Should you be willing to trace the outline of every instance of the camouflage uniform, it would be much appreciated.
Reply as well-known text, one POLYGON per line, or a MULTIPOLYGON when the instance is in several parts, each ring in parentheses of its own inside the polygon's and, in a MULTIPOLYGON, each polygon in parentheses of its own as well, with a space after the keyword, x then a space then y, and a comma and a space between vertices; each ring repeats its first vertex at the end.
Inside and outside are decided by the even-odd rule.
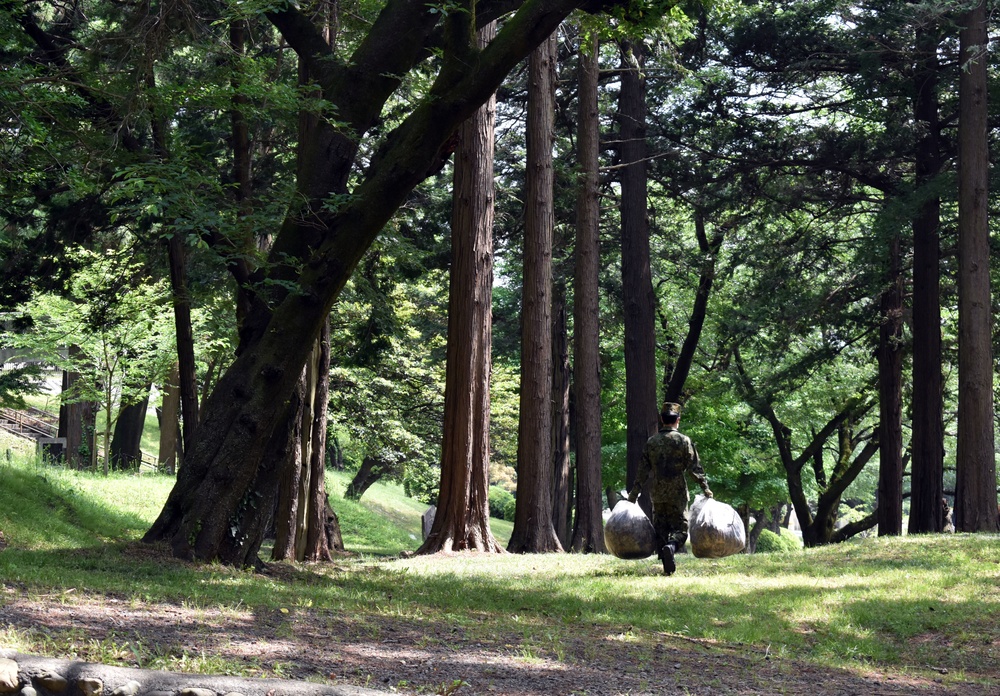
POLYGON ((710 489, 696 449, 690 438, 680 433, 675 426, 664 426, 646 442, 640 462, 635 485, 628 498, 634 502, 642 485, 652 472, 653 476, 650 492, 653 514, 652 523, 658 538, 658 546, 664 546, 672 542, 676 551, 683 548, 688 536, 688 514, 687 509, 689 497, 685 472, 691 475, 707 494, 710 489))

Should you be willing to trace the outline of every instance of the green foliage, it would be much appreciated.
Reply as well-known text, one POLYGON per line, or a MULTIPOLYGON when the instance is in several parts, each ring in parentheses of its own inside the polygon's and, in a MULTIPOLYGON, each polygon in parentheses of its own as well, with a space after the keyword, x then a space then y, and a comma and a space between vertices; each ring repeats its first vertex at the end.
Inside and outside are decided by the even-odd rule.
POLYGON ((10 364, 0 367, 0 407, 24 409, 26 405, 24 398, 27 395, 36 395, 40 393, 42 380, 41 367, 36 364, 10 364))
POLYGON ((772 451, 773 443, 772 436, 765 424, 759 421, 745 404, 737 400, 732 392, 720 390, 705 390, 686 403, 682 423, 682 430, 691 437, 695 444, 714 493, 718 498, 736 506, 746 503, 753 509, 769 508, 787 498, 785 473, 772 451))
POLYGON ((776 534, 770 530, 764 528, 758 538, 755 553, 788 553, 796 551, 801 551, 803 547, 802 542, 789 533, 781 534, 776 534))
POLYGON ((6 340, 47 365, 80 374, 71 393, 64 393, 61 398, 67 402, 93 401, 99 404, 103 417, 103 450, 108 453, 110 434, 120 409, 148 392, 149 385, 166 375, 174 359, 173 340, 173 321, 163 283, 152 282, 139 264, 130 263, 123 253, 108 252, 102 255, 80 249, 77 253, 80 268, 74 276, 66 296, 39 295, 26 305, 25 314, 31 319, 31 330, 21 333, 9 334, 6 340))
POLYGON ((498 486, 490 486, 489 491, 489 502, 490 516, 496 518, 513 522, 516 502, 514 495, 508 491, 498 486))

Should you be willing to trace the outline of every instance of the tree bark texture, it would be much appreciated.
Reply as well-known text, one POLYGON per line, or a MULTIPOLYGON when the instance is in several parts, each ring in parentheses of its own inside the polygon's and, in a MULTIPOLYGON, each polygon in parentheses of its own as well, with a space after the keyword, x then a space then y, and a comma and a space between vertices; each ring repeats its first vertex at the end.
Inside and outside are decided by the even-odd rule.
POLYGON ((180 410, 179 369, 176 363, 170 375, 161 386, 162 399, 159 419, 160 431, 157 461, 159 468, 168 474, 175 474, 177 467, 179 420, 180 410))
POLYGON ((567 549, 570 543, 571 521, 571 499, 570 422, 570 366, 569 362, 566 307, 566 289, 563 281, 557 281, 553 287, 552 332, 552 361, 553 373, 552 396, 552 449, 553 469, 552 496, 553 526, 562 546, 567 549))
POLYGON ((365 457, 362 462, 359 468, 345 489, 344 498, 352 500, 359 500, 368 489, 382 478, 384 472, 384 468, 382 464, 378 459, 371 457, 365 457))
POLYGON ((327 416, 329 400, 330 346, 330 324, 328 318, 324 323, 315 351, 315 387, 313 393, 311 436, 311 445, 307 462, 311 477, 306 492, 307 511, 304 517, 304 533, 299 545, 301 560, 310 561, 325 561, 332 560, 331 550, 343 550, 343 544, 340 538, 339 521, 329 508, 325 484, 327 428, 327 416))
POLYGON ((561 551, 562 547, 552 523, 552 357, 551 338, 553 229, 554 225, 552 150, 553 136, 556 45, 554 34, 535 49, 530 58, 526 138, 527 142, 525 226, 523 269, 521 344, 521 379, 517 466, 517 491, 514 526, 507 549, 518 553, 561 551))
POLYGON ((893 231, 888 241, 887 266, 887 284, 880 299, 880 320, 878 353, 880 413, 879 429, 880 453, 877 517, 880 536, 902 535, 902 491, 903 477, 902 444, 902 318, 903 300, 901 242, 899 234, 893 231))
POLYGON ((361 257, 414 186, 439 167, 443 147, 458 127, 496 90, 503 78, 580 4, 577 0, 528 1, 505 22, 496 39, 480 52, 471 41, 472 33, 460 31, 471 19, 467 13, 453 12, 442 20, 436 9, 416 0, 390 0, 348 60, 337 58, 311 20, 290 4, 267 15, 322 87, 324 98, 337 107, 337 125, 324 121, 313 132, 305 149, 310 162, 299 184, 299 193, 271 248, 266 263, 252 279, 259 291, 244 323, 241 350, 203 405, 201 422, 175 486, 144 540, 168 542, 176 556, 254 566, 263 533, 260 517, 273 508, 277 459, 269 452, 274 432, 288 427, 286 404, 326 317, 361 257), (360 182, 348 188, 348 177, 354 169, 358 139, 376 123, 383 107, 409 70, 421 60, 440 19, 446 26, 440 70, 427 98, 415 104, 364 169, 360 182), (339 206, 329 206, 330 195, 348 194, 339 206))
POLYGON ((271 560, 295 560, 295 545, 297 534, 297 523, 301 501, 300 488, 303 474, 302 459, 302 425, 306 387, 304 374, 293 393, 289 414, 292 423, 291 438, 280 466, 281 471, 276 509, 274 515, 275 539, 271 556, 271 560))
POLYGON ((141 443, 149 397, 149 385, 145 389, 143 398, 133 403, 127 404, 121 407, 114 427, 114 431, 110 446, 110 461, 112 469, 138 471, 141 464, 141 443))
MULTIPOLYGON (((624 351, 626 375, 625 379, 627 472, 626 483, 629 490, 634 485, 640 458, 648 438, 655 432, 657 425, 655 334, 655 300, 651 278, 649 228, 647 209, 647 189, 646 98, 643 45, 639 43, 623 42, 621 49, 626 58, 623 64, 619 102, 619 158, 623 167, 621 171, 621 221, 623 302, 625 342, 624 351)), ((645 494, 640 501, 640 505, 648 505, 645 494)))
POLYGON ((574 292, 574 332, 573 343, 574 412, 576 464, 576 503, 571 549, 580 552, 605 552, 602 515, 601 410, 599 310, 600 238, 600 217, 598 192, 599 162, 599 147, 598 83, 599 79, 598 41, 596 31, 588 47, 582 47, 580 55, 578 141, 579 176, 577 193, 574 292))
MULTIPOLYGON (((944 452, 942 352, 940 286, 940 198, 935 193, 924 194, 912 224, 913 240, 913 283, 912 304, 913 324, 911 474, 911 491, 908 533, 940 533, 944 528, 943 499, 943 464, 944 452)), ((914 118, 922 127, 923 136, 916 145, 915 172, 917 190, 930 190, 934 181, 941 173, 943 160, 940 132, 938 86, 938 48, 941 33, 934 27, 919 26, 916 33, 918 55, 915 79, 914 118)))
POLYGON ((294 393, 296 401, 293 419, 292 440, 288 447, 277 505, 276 538, 272 554, 273 560, 329 560, 330 556, 326 528, 327 523, 323 457, 320 453, 325 445, 326 424, 325 419, 328 388, 329 333, 325 326, 303 371, 302 377, 294 393))
POLYGON ((167 242, 175 323, 181 405, 183 442, 185 452, 190 451, 199 420, 198 395, 193 331, 191 321, 191 304, 187 286, 186 273, 186 255, 182 240, 178 234, 174 234, 167 242))
POLYGON ((959 310, 959 393, 956 489, 954 521, 956 532, 996 531, 998 527, 994 433, 992 327, 989 263, 988 194, 987 57, 987 9, 984 1, 961 17, 960 50, 961 74, 960 78, 958 272, 959 310))
MULTIPOLYGON (((89 401, 79 401, 76 385, 80 378, 79 373, 64 371, 62 381, 61 401, 57 436, 66 438, 66 463, 69 468, 83 469, 89 466, 96 446, 95 438, 97 403, 89 401)), ((68 349, 71 358, 80 356, 79 346, 70 345, 68 349)))
MULTIPOLYGON (((455 157, 452 223, 452 262, 449 291, 449 315, 441 473, 437 510, 431 530, 418 552, 429 553, 468 550, 503 552, 490 530, 488 497, 490 396, 493 258, 495 97, 491 97, 459 130, 459 142, 455 157)), ((478 32, 481 46, 495 37, 496 25, 491 23, 478 32)))

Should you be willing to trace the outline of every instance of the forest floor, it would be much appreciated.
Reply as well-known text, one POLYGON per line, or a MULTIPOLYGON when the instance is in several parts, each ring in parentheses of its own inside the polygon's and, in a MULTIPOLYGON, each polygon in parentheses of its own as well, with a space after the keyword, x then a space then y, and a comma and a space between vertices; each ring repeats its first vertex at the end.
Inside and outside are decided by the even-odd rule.
POLYGON ((462 630, 445 623, 367 616, 362 620, 324 610, 300 609, 260 612, 231 609, 206 609, 63 592, 49 597, 30 595, 7 583, 0 598, 0 626, 11 625, 60 637, 77 636, 75 655, 59 655, 91 662, 115 662, 123 666, 188 665, 193 672, 211 673, 213 664, 242 665, 242 674, 364 687, 388 693, 427 694, 499 694, 525 696, 560 694, 616 695, 621 694, 784 694, 839 695, 914 694, 967 696, 991 693, 984 686, 872 668, 854 671, 825 667, 742 646, 715 644, 663 634, 636 643, 630 626, 610 635, 605 627, 583 628, 557 652, 541 651, 514 635, 492 635, 490 640, 467 638, 462 630))

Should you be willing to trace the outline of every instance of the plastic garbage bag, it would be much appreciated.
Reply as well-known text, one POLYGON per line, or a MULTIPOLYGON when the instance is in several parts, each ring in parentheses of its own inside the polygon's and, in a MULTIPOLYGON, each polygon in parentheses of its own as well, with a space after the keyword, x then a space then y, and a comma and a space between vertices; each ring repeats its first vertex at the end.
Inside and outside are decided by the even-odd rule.
POLYGON ((605 524, 604 533, 606 547, 611 554, 621 559, 640 559, 648 557, 654 553, 654 529, 649 519, 638 505, 622 499, 615 506, 605 524))
POLYGON ((746 532, 742 519, 732 506, 714 499, 699 495, 692 504, 689 525, 689 537, 693 555, 700 558, 722 558, 742 551, 746 545, 746 532))

